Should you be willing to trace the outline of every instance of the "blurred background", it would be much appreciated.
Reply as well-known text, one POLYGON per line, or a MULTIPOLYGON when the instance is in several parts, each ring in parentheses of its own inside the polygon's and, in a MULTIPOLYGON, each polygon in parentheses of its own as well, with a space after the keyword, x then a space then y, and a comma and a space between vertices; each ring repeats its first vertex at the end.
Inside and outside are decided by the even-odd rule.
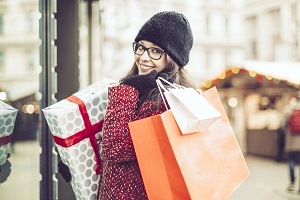
POLYGON ((246 200, 251 199, 263 200, 267 199, 300 199, 300 195, 285 192, 289 180, 285 153, 283 151, 284 139, 279 131, 284 109, 293 99, 293 93, 299 90, 300 84, 300 0, 129 0, 66 0, 62 1, 52 0, 0 0, 0 100, 19 110, 9 146, 10 159, 2 167, 0 186, 0 199, 12 200, 21 198, 25 200, 46 199, 73 199, 72 191, 56 172, 57 154, 54 149, 51 135, 40 110, 105 77, 118 80, 131 68, 134 58, 131 45, 140 27, 153 15, 159 11, 174 10, 181 12, 188 18, 194 35, 194 43, 190 57, 190 61, 186 67, 197 88, 204 90, 216 86, 219 92, 240 146, 250 167, 251 177, 232 195, 232 199, 246 200), (268 176, 260 174, 271 172, 268 176))

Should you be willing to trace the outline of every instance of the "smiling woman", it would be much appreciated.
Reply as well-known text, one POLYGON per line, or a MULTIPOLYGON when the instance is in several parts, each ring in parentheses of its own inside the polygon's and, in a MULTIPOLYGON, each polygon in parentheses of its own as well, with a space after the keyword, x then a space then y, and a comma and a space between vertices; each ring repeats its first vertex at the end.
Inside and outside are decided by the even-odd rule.
POLYGON ((121 80, 119 85, 109 88, 109 100, 103 126, 102 153, 103 168, 100 181, 99 194, 98 200, 102 199, 107 200, 112 199, 148 199, 141 174, 139 168, 128 125, 127 123, 165 112, 166 108, 162 102, 156 82, 156 77, 163 77, 170 82, 180 84, 186 87, 192 87, 185 71, 184 66, 189 62, 189 54, 193 44, 193 37, 189 23, 183 14, 173 11, 165 11, 157 13, 153 16, 142 26, 134 40, 133 46, 134 60, 134 64, 126 76, 121 80))

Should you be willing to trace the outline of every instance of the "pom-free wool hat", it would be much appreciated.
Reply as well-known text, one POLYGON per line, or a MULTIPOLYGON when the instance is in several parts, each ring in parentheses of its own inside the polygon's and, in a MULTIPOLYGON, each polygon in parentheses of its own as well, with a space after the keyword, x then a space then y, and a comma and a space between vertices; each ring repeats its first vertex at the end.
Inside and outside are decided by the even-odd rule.
POLYGON ((193 44, 193 37, 191 29, 188 21, 184 15, 180 13, 173 11, 164 11, 156 14, 151 18, 142 26, 135 39, 135 42, 140 42, 138 41, 145 40, 151 42, 160 47, 181 67, 185 66, 189 61, 189 54, 193 44))

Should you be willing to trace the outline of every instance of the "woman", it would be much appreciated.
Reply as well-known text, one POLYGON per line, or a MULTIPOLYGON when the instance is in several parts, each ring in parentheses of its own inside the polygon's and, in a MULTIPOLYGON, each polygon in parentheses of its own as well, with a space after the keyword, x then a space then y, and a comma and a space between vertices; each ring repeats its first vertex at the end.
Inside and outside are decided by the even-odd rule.
POLYGON ((129 122, 162 113, 166 110, 163 103, 156 84, 155 80, 159 75, 172 82, 188 87, 193 87, 187 78, 185 70, 182 68, 189 62, 189 54, 193 44, 193 36, 187 19, 182 14, 175 12, 160 12, 155 15, 144 24, 138 33, 133 44, 133 50, 135 54, 135 61, 132 68, 126 76, 121 80, 121 84, 113 87, 109 89, 109 101, 103 127, 102 150, 103 161, 102 173, 99 191, 99 199, 108 200, 131 199, 147 199, 147 195, 145 189, 139 168, 128 126, 129 122))
MULTIPOLYGON (((187 78, 187 74, 183 67, 189 62, 189 54, 193 44, 193 38, 189 23, 185 16, 179 13, 167 11, 158 13, 148 20, 142 27, 138 33, 133 44, 133 51, 135 55, 135 61, 129 73, 121 80, 119 85, 109 88, 109 101, 103 126, 102 149, 102 168, 98 195, 100 200, 125 200, 129 199, 140 200, 147 199, 147 195, 145 189, 139 168, 128 126, 129 122, 159 114, 166 110, 155 81, 159 75, 171 82, 179 84, 188 87, 194 87, 187 78)), ((71 181, 71 176, 67 166, 59 162, 59 171, 67 182, 71 181)))

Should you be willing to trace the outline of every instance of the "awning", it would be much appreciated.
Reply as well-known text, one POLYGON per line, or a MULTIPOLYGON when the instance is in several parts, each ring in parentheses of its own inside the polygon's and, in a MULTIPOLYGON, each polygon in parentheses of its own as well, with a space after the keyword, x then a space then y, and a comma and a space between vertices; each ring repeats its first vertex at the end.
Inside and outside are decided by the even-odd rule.
POLYGON ((294 88, 300 88, 300 63, 276 62, 247 61, 243 66, 232 67, 227 69, 214 78, 210 80, 204 81, 203 85, 203 89, 212 87, 213 86, 217 86, 221 88, 228 88, 233 87, 243 89, 254 89, 262 87, 283 87, 290 86, 294 88))
POLYGON ((247 61, 243 67, 244 68, 248 70, 252 70, 260 74, 261 74, 282 80, 286 80, 287 81, 295 84, 300 85, 300 63, 284 62, 274 62, 254 61, 247 61))

